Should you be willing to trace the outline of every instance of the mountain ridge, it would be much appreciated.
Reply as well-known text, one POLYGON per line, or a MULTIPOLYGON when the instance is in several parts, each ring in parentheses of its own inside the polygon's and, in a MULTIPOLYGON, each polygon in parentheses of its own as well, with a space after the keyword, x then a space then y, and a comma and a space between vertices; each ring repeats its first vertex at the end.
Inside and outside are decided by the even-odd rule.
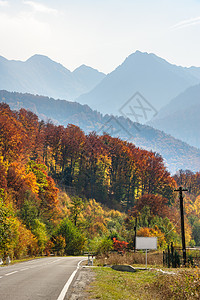
MULTIPOLYGON (((94 89, 83 95, 82 95, 75 99, 78 102, 82 104, 88 104, 92 109, 96 109, 104 114, 107 113, 115 115, 119 115, 120 108, 136 93, 139 92, 157 111, 166 104, 173 98, 190 86, 200 83, 200 79, 191 74, 188 70, 183 67, 170 64, 165 60, 159 57, 154 54, 144 53, 137 51, 127 57, 122 64, 118 66, 115 70, 107 75, 94 89)), ((139 119, 141 123, 143 120, 139 119)))
MULTIPOLYGON (((187 88, 200 83, 200 68, 194 67, 189 68, 177 66, 158 56, 153 53, 142 52, 138 50, 136 52, 129 55, 117 68, 107 75, 97 70, 83 64, 71 72, 61 64, 54 61, 44 55, 36 54, 29 58, 24 62, 17 60, 8 60, 2 57, 0 60, 0 89, 4 90, 43 95, 57 99, 75 100, 82 104, 87 104, 91 107, 105 114, 107 113, 115 115, 120 115, 120 108, 138 91, 157 112, 172 99, 177 96, 187 88)), ((139 122, 144 123, 147 121, 140 117, 139 122)), ((153 117, 150 113, 148 120, 153 117)), ((131 121, 138 121, 136 118, 131 121)))
POLYGON ((199 119, 200 111, 200 84, 187 88, 183 93, 182 93, 175 98, 171 100, 169 104, 168 104, 159 112, 157 116, 147 124, 153 127, 164 131, 169 134, 173 135, 173 136, 182 140, 192 145, 192 146, 200 148, 200 136, 199 132, 200 124, 200 117, 199 119))
MULTIPOLYGON (((81 94, 90 90, 105 77, 105 74, 90 67, 87 68, 87 74, 79 76, 78 72, 72 72, 63 66, 63 65, 52 60, 48 57, 40 54, 36 54, 24 61, 11 60, 1 57, 0 62, 0 89, 4 89, 12 92, 13 91, 44 95, 51 97, 70 100, 75 98, 81 94)), ((83 67, 81 69, 84 74, 83 67)))

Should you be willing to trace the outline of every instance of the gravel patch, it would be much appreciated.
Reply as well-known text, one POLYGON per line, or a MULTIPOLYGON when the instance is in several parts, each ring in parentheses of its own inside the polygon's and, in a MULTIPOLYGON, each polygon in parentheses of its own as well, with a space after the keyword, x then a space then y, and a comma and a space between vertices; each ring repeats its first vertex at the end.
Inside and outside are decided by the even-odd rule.
POLYGON ((85 300, 89 299, 89 293, 88 291, 90 283, 94 281, 95 277, 95 273, 93 272, 91 268, 87 267, 82 267, 79 271, 77 276, 70 286, 70 289, 68 294, 65 299, 68 300, 85 300))

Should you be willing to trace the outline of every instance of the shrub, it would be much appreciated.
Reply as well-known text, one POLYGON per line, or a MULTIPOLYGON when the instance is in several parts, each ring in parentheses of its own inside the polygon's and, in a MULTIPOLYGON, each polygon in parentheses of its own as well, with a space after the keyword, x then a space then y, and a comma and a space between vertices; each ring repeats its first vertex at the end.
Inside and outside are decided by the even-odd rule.
POLYGON ((47 233, 45 224, 40 221, 41 220, 35 219, 33 223, 32 230, 33 234, 37 237, 38 242, 39 252, 42 254, 44 252, 46 245, 48 241, 47 233))
POLYGON ((63 219, 65 220, 62 220, 60 224, 59 224, 55 234, 55 236, 57 236, 62 235, 60 236, 64 237, 66 246, 65 247, 65 254, 70 255, 77 255, 81 254, 84 249, 85 241, 86 241, 84 236, 83 235, 73 223, 67 218, 63 219))
POLYGON ((113 247, 115 251, 122 252, 124 253, 127 248, 128 244, 128 243, 124 241, 120 241, 115 238, 113 238, 113 247))
POLYGON ((112 249, 113 251, 113 242, 109 237, 105 236, 101 237, 97 237, 92 240, 89 245, 89 250, 96 253, 96 255, 100 255, 105 254, 103 255, 108 255, 108 254, 112 249))

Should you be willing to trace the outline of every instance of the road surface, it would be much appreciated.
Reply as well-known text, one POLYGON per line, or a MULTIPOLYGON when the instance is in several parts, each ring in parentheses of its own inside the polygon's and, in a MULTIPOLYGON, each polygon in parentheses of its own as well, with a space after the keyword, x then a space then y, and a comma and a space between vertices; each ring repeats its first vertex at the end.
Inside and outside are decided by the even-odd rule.
POLYGON ((59 300, 64 299, 61 293, 64 287, 66 288, 67 283, 69 279, 72 274, 77 268, 78 263, 85 257, 47 257, 45 258, 32 260, 27 262, 20 263, 10 266, 0 267, 0 300, 59 300))

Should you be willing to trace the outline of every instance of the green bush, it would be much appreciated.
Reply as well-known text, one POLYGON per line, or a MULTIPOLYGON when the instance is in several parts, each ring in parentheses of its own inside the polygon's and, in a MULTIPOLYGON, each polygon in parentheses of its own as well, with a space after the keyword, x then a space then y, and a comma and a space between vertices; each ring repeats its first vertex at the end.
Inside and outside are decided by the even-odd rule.
POLYGON ((56 236, 60 235, 64 237, 66 246, 65 247, 65 254, 70 255, 77 255, 81 254, 84 249, 84 247, 86 240, 84 236, 83 235, 73 223, 67 218, 63 219, 65 220, 62 220, 57 229, 55 233, 55 237, 56 236))
POLYGON ((108 254, 112 249, 113 251, 113 241, 109 238, 111 237, 103 236, 105 237, 100 237, 94 238, 94 239, 90 241, 88 248, 89 251, 96 252, 94 253, 98 255, 103 254, 108 254))
POLYGON ((42 255, 45 248, 48 241, 48 238, 45 224, 40 221, 41 220, 35 219, 32 226, 31 230, 33 234, 37 237, 39 250, 39 251, 42 255))
POLYGON ((17 237, 17 232, 16 219, 14 216, 13 210, 11 206, 6 206, 3 202, 2 198, 0 198, 0 257, 3 257, 9 255, 13 255, 14 248, 17 237))

